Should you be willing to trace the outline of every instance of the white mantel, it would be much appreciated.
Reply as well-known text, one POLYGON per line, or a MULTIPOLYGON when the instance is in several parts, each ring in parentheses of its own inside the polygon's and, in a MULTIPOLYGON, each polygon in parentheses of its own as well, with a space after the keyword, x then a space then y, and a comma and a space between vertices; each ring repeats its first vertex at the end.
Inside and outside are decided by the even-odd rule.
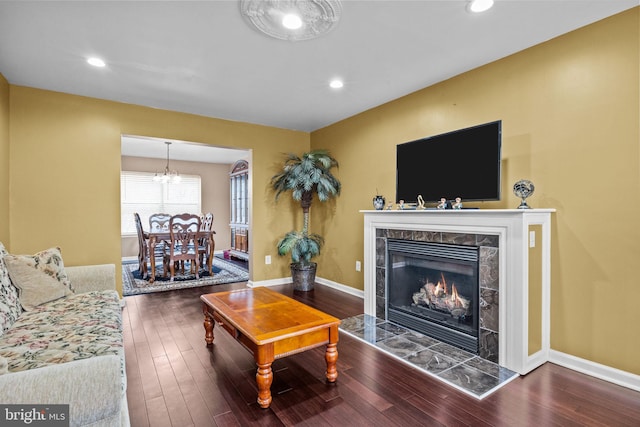
POLYGON ((376 234, 379 229, 428 231, 452 233, 496 235, 499 240, 499 364, 521 374, 525 374, 548 361, 550 342, 549 336, 550 318, 550 238, 551 216, 555 209, 504 210, 492 209, 466 209, 462 210, 361 210, 364 215, 364 314, 376 315, 376 234), (535 289, 541 289, 540 303, 534 317, 540 318, 541 346, 529 355, 529 305, 530 277, 541 278, 535 289), (541 246, 541 270, 531 277, 529 254, 530 247, 541 246))

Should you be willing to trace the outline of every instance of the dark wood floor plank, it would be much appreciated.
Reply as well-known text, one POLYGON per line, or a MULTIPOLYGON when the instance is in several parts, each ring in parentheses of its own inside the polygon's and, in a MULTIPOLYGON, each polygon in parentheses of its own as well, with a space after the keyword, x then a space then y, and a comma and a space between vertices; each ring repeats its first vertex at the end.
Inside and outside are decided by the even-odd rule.
MULTIPOLYGON (((483 400, 473 398, 344 333, 340 334, 337 384, 328 384, 324 376, 324 350, 319 348, 274 361, 273 403, 269 409, 262 409, 256 404, 255 364, 252 355, 216 325, 214 346, 208 349, 204 342, 203 314, 199 295, 206 293, 244 288, 245 283, 238 283, 127 297, 123 315, 124 344, 127 366, 130 418, 133 427, 186 426, 360 426, 471 425, 512 426, 516 425, 573 426, 638 426, 640 415, 640 393, 548 363, 525 376, 516 379, 483 400)), ((341 319, 362 313, 363 304, 360 298, 318 284, 312 292, 295 292, 290 285, 278 285, 273 289, 341 319)))
POLYGON ((230 412, 230 408, 216 384, 212 379, 208 372, 202 365, 200 360, 193 350, 183 352, 183 357, 199 391, 210 414, 214 419, 220 415, 230 412))
POLYGON ((226 412, 215 417, 215 425, 219 427, 240 427, 241 425, 235 416, 232 412, 226 412))
POLYGON ((165 401, 172 425, 192 425, 193 423, 187 406, 167 356, 154 357, 154 361, 163 393, 165 397, 165 401))
MULTIPOLYGON (((173 427, 169 416, 169 412, 167 407, 165 398, 162 396, 160 396, 155 398, 147 400, 148 413, 150 426, 155 427, 173 427)), ((134 424, 131 425, 134 427, 134 424)))
POLYGON ((162 390, 158 379, 156 370, 151 353, 151 351, 146 341, 144 342, 140 342, 136 344, 136 355, 145 399, 148 400, 163 396, 162 390))
MULTIPOLYGON (((183 353, 178 354, 168 355, 169 361, 179 388, 187 407, 194 425, 195 426, 209 426, 214 424, 214 418, 208 409, 207 402, 211 396, 203 396, 187 365, 186 361, 183 357, 183 353)), ((183 352, 187 354, 190 352, 183 352)))
POLYGON ((410 410, 404 408, 402 409, 398 406, 393 406, 382 412, 389 421, 389 425, 398 426, 428 426, 432 427, 443 426, 445 425, 441 423, 429 416, 425 418, 424 412, 415 410, 412 406, 410 410))
POLYGON ((140 365, 137 357, 134 339, 134 334, 131 325, 131 319, 132 313, 136 310, 132 309, 130 311, 124 310, 123 315, 123 327, 124 349, 126 357, 125 364, 127 379, 127 391, 129 410, 129 415, 131 424, 141 427, 148 427, 149 423, 145 399, 135 398, 131 396, 144 396, 143 386, 139 368, 140 365))

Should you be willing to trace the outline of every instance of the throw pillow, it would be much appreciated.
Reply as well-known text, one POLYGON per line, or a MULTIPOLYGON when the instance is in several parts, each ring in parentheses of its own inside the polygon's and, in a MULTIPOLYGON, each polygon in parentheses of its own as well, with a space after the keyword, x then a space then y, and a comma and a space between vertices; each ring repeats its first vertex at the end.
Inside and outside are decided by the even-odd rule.
POLYGON ((7 254, 3 244, 0 241, 0 337, 12 326, 22 312, 22 309, 18 297, 18 289, 11 283, 8 272, 5 265, 4 258, 7 254))
POLYGON ((64 269, 64 265, 60 248, 54 247, 37 253, 33 255, 14 255, 10 254, 6 255, 5 259, 21 259, 33 268, 41 271, 54 278, 73 292, 74 290, 64 269))
POLYGON ((25 311, 31 311, 37 306, 72 294, 72 292, 58 280, 40 269, 33 268, 27 260, 21 257, 15 257, 7 256, 5 261, 12 283, 19 289, 19 300, 22 306, 25 311))

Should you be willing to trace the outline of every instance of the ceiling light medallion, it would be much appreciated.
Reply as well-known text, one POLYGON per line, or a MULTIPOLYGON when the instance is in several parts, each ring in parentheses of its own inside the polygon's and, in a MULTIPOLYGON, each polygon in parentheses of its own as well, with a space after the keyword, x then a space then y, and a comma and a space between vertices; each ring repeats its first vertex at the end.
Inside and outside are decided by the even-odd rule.
POLYGON ((241 0, 240 6, 242 15, 254 26, 263 33, 278 39, 293 41, 310 40, 321 36, 332 30, 339 21, 342 9, 340 0, 241 0))
POLYGON ((169 165, 169 147, 172 142, 164 141, 167 146, 167 161, 166 166, 162 175, 159 175, 157 171, 153 179, 154 181, 164 183, 173 183, 177 184, 181 181, 181 177, 177 170, 170 170, 169 165))

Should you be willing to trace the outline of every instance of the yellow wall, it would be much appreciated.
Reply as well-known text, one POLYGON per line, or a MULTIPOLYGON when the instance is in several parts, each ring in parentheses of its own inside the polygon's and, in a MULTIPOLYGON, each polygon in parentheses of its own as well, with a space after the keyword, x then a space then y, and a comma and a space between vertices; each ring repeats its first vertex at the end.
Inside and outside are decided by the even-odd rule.
POLYGON ((5 78, 0 73, 0 241, 5 245, 8 251, 10 245, 9 236, 9 146, 9 85, 5 78))
MULTIPOLYGON (((12 253, 30 253, 56 245, 62 248, 65 264, 116 263, 119 277, 121 253, 119 172, 121 163, 120 140, 122 134, 139 135, 197 142, 253 150, 252 170, 253 188, 252 225, 252 253, 258 261, 268 254, 275 255, 274 247, 278 237, 289 229, 294 214, 284 206, 274 206, 273 194, 268 191, 268 180, 278 171, 282 152, 303 152, 309 149, 309 133, 227 121, 16 86, 11 86, 10 97, 11 183, 10 236, 12 253)), ((251 265, 252 280, 264 280, 288 276, 288 262, 276 259, 273 265, 265 266, 262 261, 251 265)))
MULTIPOLYGON (((503 120, 503 201, 475 205, 480 207, 516 208, 519 202, 510 189, 514 182, 524 177, 535 182, 536 192, 528 201, 534 207, 555 208, 552 251, 552 315, 551 344, 553 349, 640 375, 640 328, 636 328, 640 296, 638 262, 640 258, 639 73, 639 7, 628 11, 355 116, 311 134, 311 148, 328 148, 340 163, 339 175, 343 184, 343 192, 335 207, 335 216, 323 231, 327 245, 319 259, 319 276, 363 289, 363 273, 354 271, 355 261, 363 259, 363 219, 359 209, 372 209, 372 198, 378 192, 391 200, 395 197, 395 146, 399 143, 499 119, 503 120)), ((312 227, 333 209, 316 205, 312 227)), ((430 159, 424 159, 424 167, 428 168, 430 159)))

